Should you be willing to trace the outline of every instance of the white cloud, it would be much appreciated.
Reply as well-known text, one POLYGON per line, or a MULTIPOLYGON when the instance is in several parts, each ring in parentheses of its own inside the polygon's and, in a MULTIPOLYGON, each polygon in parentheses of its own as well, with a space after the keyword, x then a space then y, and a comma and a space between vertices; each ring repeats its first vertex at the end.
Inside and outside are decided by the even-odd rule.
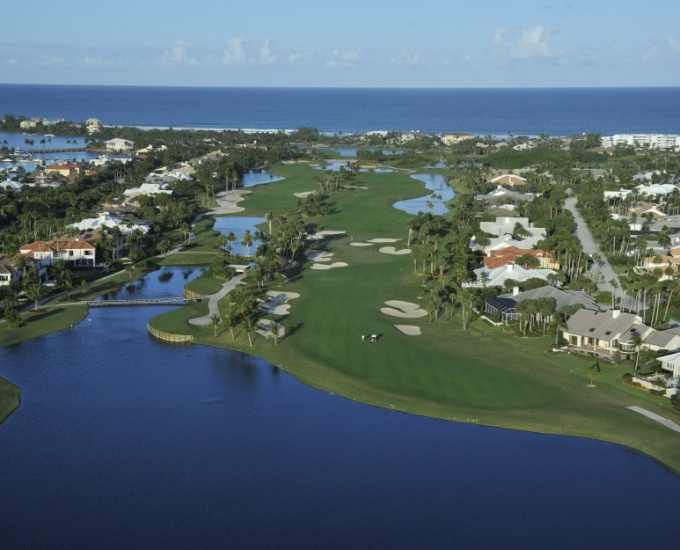
POLYGON ((7 59, 4 63, 4 65, 16 66, 19 65, 19 60, 16 58, 9 58, 11 59, 7 59))
POLYGON ((313 52, 307 51, 302 52, 292 52, 288 54, 287 58, 287 62, 292 65, 301 65, 305 64, 308 65, 312 65, 316 63, 316 58, 313 52))
POLYGON ((175 41, 171 50, 164 52, 157 60, 158 64, 167 66, 172 65, 195 66, 199 64, 197 60, 188 55, 187 51, 189 44, 182 39, 175 41))
POLYGON ((126 59, 104 59, 98 56, 89 56, 82 59, 79 63, 81 65, 96 67, 105 66, 126 66, 130 65, 130 61, 126 59))
POLYGON ((402 48, 397 56, 393 57, 391 61, 396 64, 415 65, 420 63, 420 54, 416 52, 413 53, 404 48, 402 48))
POLYGON ((342 50, 334 50, 330 59, 326 60, 326 66, 331 68, 342 67, 348 68, 350 67, 354 67, 357 62, 361 60, 361 55, 359 50, 354 48, 342 50))
POLYGON ((246 54, 244 50, 245 38, 231 38, 227 43, 223 58, 223 62, 225 65, 242 64, 246 62, 246 54))
POLYGON ((49 65, 63 65, 65 62, 64 58, 59 56, 52 56, 47 59, 46 64, 49 65))
POLYGON ((672 53, 677 55, 680 54, 680 38, 679 38, 675 36, 669 36, 666 40, 666 42, 672 53))
POLYGON ((508 59, 518 59, 547 58, 556 56, 557 52, 549 45, 549 40, 557 31, 545 29, 541 24, 531 28, 524 28, 517 32, 513 32, 505 28, 498 29, 494 32, 493 43, 495 50, 501 58, 508 59))
POLYGON ((258 64, 272 64, 277 60, 277 56, 272 53, 271 46, 271 40, 267 38, 259 48, 259 53, 258 64))

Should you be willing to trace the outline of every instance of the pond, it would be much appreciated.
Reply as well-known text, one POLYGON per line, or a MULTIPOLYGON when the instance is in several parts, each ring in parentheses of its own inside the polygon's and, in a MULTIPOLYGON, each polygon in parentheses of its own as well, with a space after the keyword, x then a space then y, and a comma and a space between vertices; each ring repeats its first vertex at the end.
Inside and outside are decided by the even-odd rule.
POLYGON ((243 175, 241 179, 238 183, 238 187, 246 188, 258 185, 271 183, 284 180, 285 178, 273 174, 266 170, 251 170, 243 175))
MULTIPOLYGON (((0 350, 0 374, 23 389, 21 406, 0 427, 0 526, 3 550, 34 548, 102 549, 135 548, 449 548, 486 549, 661 548, 679 535, 676 504, 680 479, 646 457, 616 445, 587 440, 534 434, 436 420, 375 408, 313 389, 255 357, 206 346, 170 346, 147 336, 146 321, 168 308, 93 308, 84 322, 69 330, 0 350)), ((138 297, 154 297, 184 277, 184 268, 166 268, 148 276, 138 297), (160 275, 175 271, 169 283, 158 280, 160 275)))
POLYGON ((357 150, 371 151, 369 152, 381 151, 383 155, 388 156, 404 154, 404 151, 400 149, 382 149, 375 147, 329 147, 327 148, 320 148, 320 150, 324 150, 331 151, 338 153, 342 157, 357 157, 357 150))
MULTIPOLYGON (((213 229, 219 231, 227 236, 232 231, 238 239, 232 243, 232 249, 235 254, 246 254, 246 248, 241 243, 244 234, 247 229, 253 234, 259 229, 255 226, 266 222, 265 218, 245 216, 219 216, 215 218, 215 222, 213 229)), ((262 241, 254 240, 252 245, 248 248, 251 256, 262 241)))
POLYGON ((445 203, 453 199, 455 194, 452 187, 448 183, 448 176, 437 174, 416 174, 411 177, 425 183, 425 187, 433 193, 420 197, 395 202, 393 206, 398 209, 414 215, 418 214, 418 212, 428 212, 440 215, 446 213, 448 209, 445 203))

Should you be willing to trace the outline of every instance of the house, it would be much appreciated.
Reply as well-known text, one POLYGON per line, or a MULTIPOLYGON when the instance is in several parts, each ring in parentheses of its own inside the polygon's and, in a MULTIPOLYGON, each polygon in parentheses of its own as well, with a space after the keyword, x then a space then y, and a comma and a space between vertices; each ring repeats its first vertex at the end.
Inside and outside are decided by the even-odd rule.
POLYGON ((111 229, 115 227, 119 228, 122 234, 129 234, 137 230, 141 231, 143 234, 147 234, 152 226, 153 222, 133 219, 131 218, 126 219, 122 217, 113 215, 106 211, 101 213, 95 218, 88 218, 76 223, 71 224, 66 227, 77 229, 79 232, 92 231, 103 228, 107 228, 111 229))
POLYGON ((61 164, 54 164, 47 166, 44 170, 45 174, 49 175, 53 175, 58 174, 66 178, 74 178, 80 174, 80 168, 77 164, 71 163, 65 163, 61 164))
POLYGON ((517 263, 517 259, 522 256, 531 256, 537 259, 539 263, 539 267, 545 269, 551 269, 560 270, 560 264, 554 259, 549 251, 532 249, 523 249, 513 246, 508 247, 496 250, 489 251, 489 255, 483 258, 483 262, 485 267, 492 269, 503 266, 510 263, 517 263))
POLYGON ((74 266, 82 266, 95 267, 96 246, 88 242, 76 239, 74 240, 38 241, 28 244, 22 246, 19 251, 21 255, 33 260, 41 266, 50 265, 58 259, 62 259, 68 262, 72 262, 74 266))
POLYGON ((17 267, 7 259, 4 255, 0 255, 0 287, 5 286, 9 286, 13 280, 18 279, 19 275, 19 271, 17 267))
POLYGON ((491 269, 484 267, 474 270, 476 277, 475 282, 464 283, 463 287, 505 286, 506 281, 513 281, 513 283, 518 284, 531 279, 538 279, 544 281, 546 285, 550 284, 550 278, 557 275, 556 271, 549 269, 527 269, 515 264, 508 264, 497 268, 491 269))
POLYGON ((680 378, 680 352, 657 357, 657 358, 661 363, 661 369, 671 372, 674 378, 680 378))
POLYGON ((680 349, 680 327, 675 327, 661 331, 653 330, 645 337, 642 347, 657 352, 661 350, 676 350, 680 349))
POLYGON ((101 128, 101 121, 95 118, 90 118, 85 121, 86 130, 88 134, 93 134, 99 132, 101 128))
POLYGON ((491 183, 494 183, 500 186, 514 187, 525 186, 527 185, 527 180, 523 177, 513 174, 502 174, 491 179, 491 183))
POLYGON ((137 187, 124 190, 124 196, 129 198, 143 195, 152 196, 162 194, 172 195, 173 191, 170 189, 168 184, 148 183, 144 183, 137 187))
POLYGON ((515 231, 515 227, 519 224, 528 235, 526 236, 544 238, 546 234, 545 228, 538 228, 533 226, 527 217, 498 217, 494 222, 480 222, 480 229, 486 233, 497 236, 510 235, 515 231))
POLYGON ((127 140, 119 138, 115 138, 104 142, 107 150, 120 152, 123 151, 128 151, 132 149, 134 145, 132 141, 127 140))
POLYGON ((596 311, 581 309, 574 313, 567 321, 567 328, 563 330, 563 336, 571 346, 591 349, 596 352, 614 353, 619 352, 630 352, 635 351, 637 337, 642 340, 652 329, 642 324, 642 318, 636 314, 624 312, 620 310, 596 311))
POLYGON ((515 204, 533 201, 536 195, 532 193, 528 193, 524 194, 505 188, 500 185, 498 185, 497 189, 487 194, 479 194, 474 197, 475 199, 490 205, 495 205, 505 203, 510 203, 515 204))
POLYGON ((463 133, 459 132, 455 132, 451 133, 446 133, 442 135, 441 140, 443 144, 450 146, 466 140, 473 139, 476 137, 474 134, 463 133))

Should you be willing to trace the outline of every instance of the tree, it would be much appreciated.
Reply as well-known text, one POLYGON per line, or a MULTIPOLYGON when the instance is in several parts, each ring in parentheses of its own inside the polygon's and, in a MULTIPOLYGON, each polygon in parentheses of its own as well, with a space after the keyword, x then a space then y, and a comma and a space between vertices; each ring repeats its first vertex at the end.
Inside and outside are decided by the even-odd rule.
POLYGON ((588 370, 588 374, 590 381, 590 382, 587 387, 595 387, 594 381, 598 376, 601 371, 601 369, 599 365, 599 361, 595 361, 597 362, 591 366, 588 370))
POLYGON ((35 305, 35 311, 38 311, 39 307, 39 302, 45 295, 45 289, 43 285, 38 283, 39 284, 34 284, 30 286, 26 289, 26 293, 29 298, 34 301, 35 305))
POLYGON ((273 212, 267 212, 264 217, 268 224, 270 236, 272 233, 272 228, 274 219, 274 215, 273 212))
POLYGON ((241 323, 245 332, 248 338, 251 348, 253 344, 252 334, 257 330, 257 326, 253 318, 254 317, 248 316, 244 317, 241 323))
POLYGON ((15 308, 7 308, 4 313, 4 318, 8 328, 12 329, 16 329, 20 327, 22 322, 22 318, 20 312, 15 308))
POLYGON ((272 322, 270 326, 270 331, 275 341, 275 346, 276 344, 277 346, 280 335, 281 328, 279 324, 275 322, 272 322))
POLYGON ((219 314, 213 314, 210 319, 210 325, 213 330, 213 334, 215 339, 217 336, 217 332, 219 328, 221 325, 221 320, 219 314))

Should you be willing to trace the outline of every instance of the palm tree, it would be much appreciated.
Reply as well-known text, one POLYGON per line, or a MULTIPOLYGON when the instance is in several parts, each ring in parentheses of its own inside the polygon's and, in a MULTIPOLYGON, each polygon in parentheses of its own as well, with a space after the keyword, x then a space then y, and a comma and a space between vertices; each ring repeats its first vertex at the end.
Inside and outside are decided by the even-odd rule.
POLYGON ((45 289, 42 284, 34 284, 28 287, 25 292, 30 299, 34 300, 35 306, 35 311, 38 311, 39 307, 39 301, 44 297, 45 293, 45 289))
POLYGON ((245 249, 245 255, 250 258, 250 248, 253 243, 253 237, 250 230, 246 229, 242 237, 241 244, 245 249))
POLYGON ((213 330, 213 334, 215 339, 217 336, 217 332, 219 328, 221 325, 221 320, 219 314, 213 314, 210 319, 210 325, 213 330))
POLYGON ((274 219, 274 215, 273 212, 267 212, 264 217, 267 222, 269 227, 269 232, 271 236, 272 233, 272 228, 274 219))
POLYGON ((252 334, 257 330, 257 326, 254 320, 251 316, 247 316, 243 318, 241 323, 246 333, 251 347, 253 346, 252 334))
POLYGON ((272 335, 275 340, 275 345, 279 344, 278 343, 278 340, 280 336, 280 328, 281 328, 279 324, 275 322, 272 322, 269 329, 272 335))

